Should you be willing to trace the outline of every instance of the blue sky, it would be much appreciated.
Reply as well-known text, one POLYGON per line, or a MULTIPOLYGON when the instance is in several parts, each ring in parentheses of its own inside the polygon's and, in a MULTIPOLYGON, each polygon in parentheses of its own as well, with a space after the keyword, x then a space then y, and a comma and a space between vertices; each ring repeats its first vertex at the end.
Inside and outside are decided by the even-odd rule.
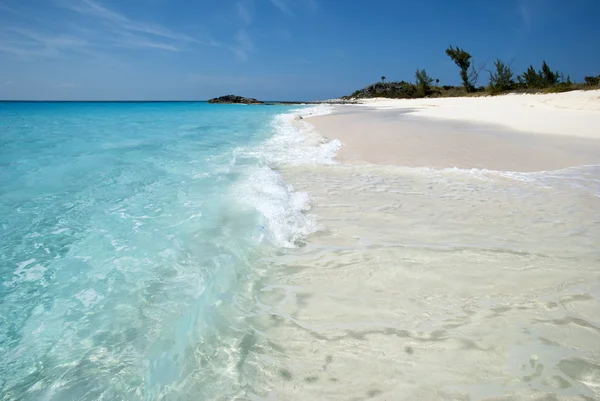
POLYGON ((497 58, 512 62, 519 73, 532 63, 538 68, 544 58, 552 68, 561 70, 579 82, 585 75, 600 74, 600 55, 598 51, 600 0, 238 0, 0 0, 0 99, 37 100, 199 100, 230 93, 266 99, 297 100, 332 98, 350 93, 385 76, 389 79, 413 81, 415 68, 424 68, 443 84, 459 84, 458 70, 443 52, 449 44, 458 45, 470 52, 478 63, 497 58))

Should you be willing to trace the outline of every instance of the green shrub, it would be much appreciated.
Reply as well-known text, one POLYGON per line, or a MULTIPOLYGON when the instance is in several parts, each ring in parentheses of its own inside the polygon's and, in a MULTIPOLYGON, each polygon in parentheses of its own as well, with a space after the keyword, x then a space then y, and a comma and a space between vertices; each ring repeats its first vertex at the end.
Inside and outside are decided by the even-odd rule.
POLYGON ((514 73, 510 66, 501 61, 502 60, 497 59, 494 64, 496 71, 490 72, 490 76, 489 87, 491 93, 494 94, 500 93, 514 88, 515 84, 513 77, 514 73))
POLYGON ((415 74, 417 89, 418 87, 418 93, 423 97, 429 95, 431 92, 431 84, 433 83, 434 79, 430 77, 424 69, 421 70, 417 69, 415 74))
POLYGON ((558 84, 560 81, 560 77, 562 74, 557 71, 556 72, 552 72, 547 63, 543 60, 542 69, 539 73, 543 87, 549 87, 558 84))
POLYGON ((530 89, 537 88, 547 88, 556 85, 560 82, 563 74, 558 71, 554 72, 550 69, 546 61, 543 60, 542 69, 536 72, 532 65, 521 75, 517 78, 521 87, 530 89))
POLYGON ((539 88, 541 84, 541 78, 535 70, 531 64, 525 73, 517 77, 519 83, 526 88, 539 88))
POLYGON ((587 86, 600 86, 600 75, 598 76, 588 76, 584 77, 584 81, 587 86))

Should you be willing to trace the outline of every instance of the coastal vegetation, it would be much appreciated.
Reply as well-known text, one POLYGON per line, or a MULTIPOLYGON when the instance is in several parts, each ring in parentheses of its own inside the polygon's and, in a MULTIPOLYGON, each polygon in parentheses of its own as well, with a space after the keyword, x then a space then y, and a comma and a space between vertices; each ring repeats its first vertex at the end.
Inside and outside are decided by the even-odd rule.
POLYGON ((417 89, 418 94, 423 97, 429 95, 431 92, 431 84, 433 83, 434 79, 430 77, 424 69, 421 70, 417 69, 415 74, 417 89))
POLYGON ((489 85, 489 89, 490 93, 494 94, 503 92, 511 90, 515 88, 514 73, 509 62, 509 64, 505 63, 498 58, 494 63, 495 70, 490 72, 489 85))
POLYGON ((446 51, 446 53, 459 68, 460 70, 460 76, 463 83, 463 87, 465 88, 466 92, 473 92, 475 89, 475 87, 472 74, 469 74, 469 69, 471 66, 471 60, 472 56, 464 50, 458 47, 454 48, 451 45, 446 51))
POLYGON ((407 98, 472 96, 495 95, 507 93, 552 93, 586 89, 600 89, 600 76, 586 76, 583 83, 577 83, 572 81, 569 75, 551 69, 545 59, 537 71, 532 64, 522 74, 517 74, 512 67, 512 61, 508 62, 498 59, 493 64, 492 69, 487 69, 487 61, 476 67, 473 56, 463 48, 450 46, 444 52, 458 67, 462 86, 444 85, 439 86, 440 80, 429 76, 425 69, 416 69, 415 82, 399 81, 386 81, 386 77, 382 76, 380 81, 358 90, 342 98, 349 99, 382 97, 391 98, 407 98), (477 86, 480 75, 485 70, 489 75, 487 86, 477 86))

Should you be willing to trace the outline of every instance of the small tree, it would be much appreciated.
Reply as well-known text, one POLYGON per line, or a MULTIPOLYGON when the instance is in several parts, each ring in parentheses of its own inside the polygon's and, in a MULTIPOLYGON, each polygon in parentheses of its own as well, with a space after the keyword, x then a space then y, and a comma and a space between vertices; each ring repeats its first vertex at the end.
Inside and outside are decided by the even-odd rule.
POLYGON ((540 86, 540 78, 538 74, 535 70, 531 64, 528 69, 522 74, 517 77, 518 80, 521 85, 527 88, 536 88, 540 86))
POLYGON ((526 88, 545 88, 553 86, 559 83, 562 79, 563 74, 558 71, 553 72, 545 61, 543 60, 542 69, 536 72, 532 65, 521 75, 518 78, 519 83, 526 88))
POLYGON ((570 75, 567 75, 566 85, 569 86, 573 85, 572 84, 572 81, 570 77, 570 75))
POLYGON ((472 56, 464 50, 458 47, 454 48, 451 46, 446 49, 446 53, 452 60, 460 69, 460 76, 462 80, 464 86, 467 92, 471 92, 474 91, 474 86, 469 78, 469 69, 471 65, 471 60, 472 56))
MULTIPOLYGON (((468 75, 469 79, 469 81, 474 92, 478 81, 479 75, 485 68, 488 62, 489 62, 489 58, 484 63, 480 65, 478 69, 475 68, 475 64, 474 61, 471 67, 471 70, 468 75)), ((482 91, 485 89, 481 86, 478 90, 482 91)))
POLYGON ((549 87, 555 85, 559 82, 560 75, 559 71, 553 73, 544 59, 542 66, 542 68, 539 74, 542 87, 549 87))
POLYGON ((588 76, 584 77, 584 81, 586 85, 591 86, 599 86, 600 84, 600 75, 598 76, 588 76))
POLYGON ((427 96, 431 91, 431 85, 434 79, 429 76, 424 69, 421 70, 417 69, 415 74, 417 87, 421 96, 427 96))
POLYGON ((514 73, 511 68, 510 64, 506 64, 499 59, 494 62, 495 70, 496 71, 490 72, 490 77, 489 88, 492 93, 499 93, 513 88, 515 84, 513 79, 514 73))
POLYGON ((386 77, 384 76, 381 77, 381 82, 384 83, 386 79, 386 77))

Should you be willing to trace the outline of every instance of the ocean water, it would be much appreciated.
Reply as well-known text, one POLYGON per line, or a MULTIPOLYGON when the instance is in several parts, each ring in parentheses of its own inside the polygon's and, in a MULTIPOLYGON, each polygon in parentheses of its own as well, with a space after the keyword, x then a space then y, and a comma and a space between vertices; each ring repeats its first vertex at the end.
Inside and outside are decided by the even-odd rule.
POLYGON ((534 173, 451 168, 439 169, 337 162, 334 157, 341 144, 317 134, 302 116, 333 112, 329 107, 221 106, 198 103, 0 103, 0 400, 420 400, 600 400, 600 166, 592 165, 534 173))
POLYGON ((308 195, 294 192, 277 171, 278 164, 331 163, 337 144, 309 134, 295 115, 327 112, 323 109, 272 106, 258 107, 189 103, 0 103, 0 398, 4 400, 172 400, 231 399, 246 392, 257 374, 246 365, 254 331, 244 319, 253 314, 252 284, 262 272, 254 265, 260 256, 291 247, 317 229, 316 220, 303 212, 309 207, 308 195))

